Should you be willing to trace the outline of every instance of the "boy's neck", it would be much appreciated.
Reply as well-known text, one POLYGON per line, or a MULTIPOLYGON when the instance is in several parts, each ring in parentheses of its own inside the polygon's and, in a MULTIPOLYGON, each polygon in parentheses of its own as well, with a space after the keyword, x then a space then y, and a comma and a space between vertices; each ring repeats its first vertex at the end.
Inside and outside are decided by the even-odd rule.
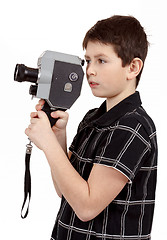
POLYGON ((106 107, 107 111, 108 111, 115 106, 120 102, 129 96, 135 93, 135 90, 130 90, 132 91, 128 91, 122 92, 119 94, 110 98, 107 98, 106 101, 106 107))

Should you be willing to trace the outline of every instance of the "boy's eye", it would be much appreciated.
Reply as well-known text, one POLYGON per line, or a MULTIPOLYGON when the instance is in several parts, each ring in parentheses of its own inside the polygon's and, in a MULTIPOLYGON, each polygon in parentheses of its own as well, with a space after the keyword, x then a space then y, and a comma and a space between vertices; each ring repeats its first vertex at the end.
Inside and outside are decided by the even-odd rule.
POLYGON ((86 62, 88 65, 91 61, 87 59, 86 58, 86 62))
POLYGON ((102 59, 98 59, 98 62, 102 64, 106 63, 106 61, 102 59))
MULTIPOLYGON (((106 61, 102 59, 98 59, 97 62, 101 64, 107 63, 106 62, 106 61)), ((91 62, 91 60, 87 59, 85 60, 87 64, 90 64, 91 62)))

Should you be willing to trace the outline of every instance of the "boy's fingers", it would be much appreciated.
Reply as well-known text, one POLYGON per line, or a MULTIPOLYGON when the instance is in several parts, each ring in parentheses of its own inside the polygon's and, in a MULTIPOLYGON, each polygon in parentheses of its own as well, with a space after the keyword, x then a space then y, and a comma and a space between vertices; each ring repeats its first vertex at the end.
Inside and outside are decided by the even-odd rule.
POLYGON ((35 118, 38 117, 38 113, 36 112, 32 112, 30 115, 31 118, 35 118))
POLYGON ((39 102, 40 105, 44 105, 45 101, 46 100, 40 99, 39 102))
POLYGON ((38 104, 37 104, 35 108, 36 108, 37 111, 40 111, 42 109, 42 105, 38 104))
POLYGON ((41 99, 40 99, 38 103, 35 108, 36 108, 37 111, 40 111, 45 103, 45 100, 41 99))
POLYGON ((57 118, 64 119, 68 120, 69 114, 66 112, 58 110, 59 111, 52 112, 51 115, 53 118, 57 118))

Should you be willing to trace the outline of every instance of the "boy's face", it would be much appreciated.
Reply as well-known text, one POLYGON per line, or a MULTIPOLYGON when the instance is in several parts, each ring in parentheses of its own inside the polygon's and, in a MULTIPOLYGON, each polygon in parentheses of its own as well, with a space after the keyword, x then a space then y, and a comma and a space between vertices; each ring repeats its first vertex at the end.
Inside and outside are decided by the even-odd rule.
POLYGON ((97 42, 95 42, 89 41, 86 50, 85 58, 87 63, 87 67, 86 70, 88 82, 91 88, 93 95, 99 97, 111 98, 116 96, 126 90, 128 82, 127 79, 128 66, 122 67, 122 61, 116 54, 112 45, 107 45, 97 42))

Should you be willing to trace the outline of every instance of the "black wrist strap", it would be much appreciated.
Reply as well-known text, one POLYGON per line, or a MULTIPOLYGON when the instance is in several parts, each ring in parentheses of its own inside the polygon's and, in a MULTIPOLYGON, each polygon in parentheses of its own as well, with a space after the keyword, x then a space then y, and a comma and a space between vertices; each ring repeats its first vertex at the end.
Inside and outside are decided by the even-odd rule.
POLYGON ((27 217, 29 211, 29 207, 31 195, 31 182, 30 165, 30 160, 32 148, 31 142, 30 140, 29 144, 26 145, 26 149, 25 162, 25 168, 24 185, 24 199, 23 204, 21 210, 21 216, 23 219, 27 217), (27 209, 25 213, 23 213, 25 206, 26 203, 27 209))

